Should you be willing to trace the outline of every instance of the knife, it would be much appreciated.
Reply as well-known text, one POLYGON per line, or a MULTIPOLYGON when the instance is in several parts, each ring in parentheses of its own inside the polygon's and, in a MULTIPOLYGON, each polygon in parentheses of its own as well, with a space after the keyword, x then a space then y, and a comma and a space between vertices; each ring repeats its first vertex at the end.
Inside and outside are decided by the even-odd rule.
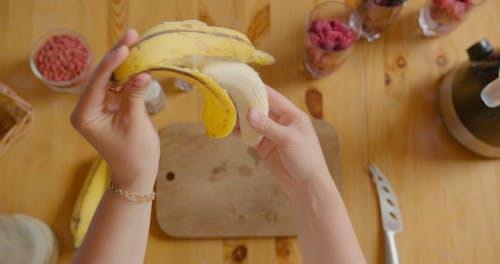
POLYGON ((396 244, 395 235, 403 230, 402 219, 398 203, 392 188, 387 179, 380 169, 374 164, 370 164, 369 169, 377 188, 382 221, 384 231, 385 249, 385 264, 399 264, 400 262, 396 244))

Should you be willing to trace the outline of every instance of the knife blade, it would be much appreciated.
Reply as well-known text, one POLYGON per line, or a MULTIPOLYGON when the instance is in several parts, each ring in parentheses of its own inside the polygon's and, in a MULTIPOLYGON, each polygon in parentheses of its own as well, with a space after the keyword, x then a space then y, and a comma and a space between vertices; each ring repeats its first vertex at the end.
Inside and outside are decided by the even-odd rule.
POLYGON ((388 180, 381 170, 375 164, 371 164, 369 167, 373 180, 376 184, 379 201, 379 204, 381 212, 382 223, 384 231, 385 240, 386 262, 387 264, 400 263, 395 239, 395 235, 403 230, 402 218, 398 203, 393 190, 388 180))

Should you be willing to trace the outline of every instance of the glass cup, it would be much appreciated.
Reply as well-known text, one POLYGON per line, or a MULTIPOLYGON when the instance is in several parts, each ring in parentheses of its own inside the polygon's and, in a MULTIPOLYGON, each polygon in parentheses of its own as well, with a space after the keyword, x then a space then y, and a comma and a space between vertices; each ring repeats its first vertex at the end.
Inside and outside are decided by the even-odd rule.
POLYGON ((337 70, 343 64, 350 54, 355 43, 358 40, 361 33, 361 19, 355 10, 343 2, 332 1, 328 1, 318 5, 313 8, 308 17, 306 25, 306 30, 304 60, 305 67, 310 74, 315 78, 321 78, 337 70))
POLYGON ((92 61, 93 57, 89 45, 83 37, 75 31, 68 29, 57 29, 47 33, 37 40, 32 48, 30 56, 30 67, 35 76, 51 89, 58 92, 81 93, 84 85, 93 69, 92 61), (67 44, 66 47, 61 46, 55 47, 50 51, 56 54, 57 59, 47 57, 43 58, 39 53, 44 46, 52 39, 57 36, 70 36, 79 40, 79 46, 68 51, 67 47, 76 43, 67 44), (82 56, 82 54, 75 54, 75 48, 77 53, 87 53, 86 60, 76 63, 72 63, 76 56, 82 56), (64 74, 70 74, 71 70, 75 76, 70 79, 65 78, 64 74), (57 76, 48 76, 47 71, 52 72, 57 76), (71 61, 68 63, 61 63, 61 61, 71 61), (43 62, 45 65, 41 66, 43 62))
POLYGON ((426 37, 440 36, 448 33, 455 29, 466 17, 469 12, 477 6, 486 0, 427 0, 425 5, 420 9, 418 22, 423 33, 426 37))
POLYGON ((363 36, 370 42, 380 38, 381 34, 393 23, 401 11, 407 0, 364 0, 358 9, 361 16, 363 23, 363 36))

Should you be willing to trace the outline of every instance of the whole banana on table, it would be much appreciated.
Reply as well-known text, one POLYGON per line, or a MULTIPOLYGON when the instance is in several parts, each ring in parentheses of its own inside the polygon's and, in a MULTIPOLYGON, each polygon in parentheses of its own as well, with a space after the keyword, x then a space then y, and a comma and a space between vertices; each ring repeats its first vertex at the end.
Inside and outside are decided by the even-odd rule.
POLYGON ((196 86, 204 95, 204 105, 202 113, 202 118, 206 128, 207 136, 214 138, 220 138, 229 135, 235 126, 238 118, 243 142, 249 145, 256 145, 262 137, 251 129, 247 122, 246 114, 249 108, 254 108, 264 114, 268 115, 269 107, 265 86, 259 76, 247 63, 255 63, 263 65, 274 63, 274 57, 262 51, 256 50, 249 39, 244 34, 228 28, 209 26, 202 22, 193 20, 174 22, 165 22, 153 27, 145 32, 137 43, 130 50, 129 57, 113 72, 113 78, 116 83, 122 84, 135 75, 142 72, 154 73, 182 79, 196 86))
POLYGON ((104 193, 109 185, 110 177, 109 169, 105 161, 99 157, 93 163, 85 179, 74 207, 70 225, 70 230, 74 240, 74 248, 77 250, 82 243, 93 216, 104 193))

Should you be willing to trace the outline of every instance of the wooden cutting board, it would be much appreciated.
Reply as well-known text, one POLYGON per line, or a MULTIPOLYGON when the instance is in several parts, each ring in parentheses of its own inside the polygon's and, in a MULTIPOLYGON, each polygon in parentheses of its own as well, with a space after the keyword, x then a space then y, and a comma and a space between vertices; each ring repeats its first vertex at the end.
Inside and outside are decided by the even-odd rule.
MULTIPOLYGON (((275 182, 274 177, 267 170, 255 151, 232 136, 216 140, 206 137, 202 123, 174 123, 160 131, 161 152, 159 173, 157 177, 156 188, 159 198, 156 204, 156 213, 157 221, 161 229, 170 236, 191 238, 212 237, 268 237, 291 236, 296 235, 291 209, 286 196, 275 182)), ((319 136, 320 142, 331 173, 340 191, 341 189, 340 157, 337 133, 332 126, 323 121, 314 119, 313 123, 319 136)))

